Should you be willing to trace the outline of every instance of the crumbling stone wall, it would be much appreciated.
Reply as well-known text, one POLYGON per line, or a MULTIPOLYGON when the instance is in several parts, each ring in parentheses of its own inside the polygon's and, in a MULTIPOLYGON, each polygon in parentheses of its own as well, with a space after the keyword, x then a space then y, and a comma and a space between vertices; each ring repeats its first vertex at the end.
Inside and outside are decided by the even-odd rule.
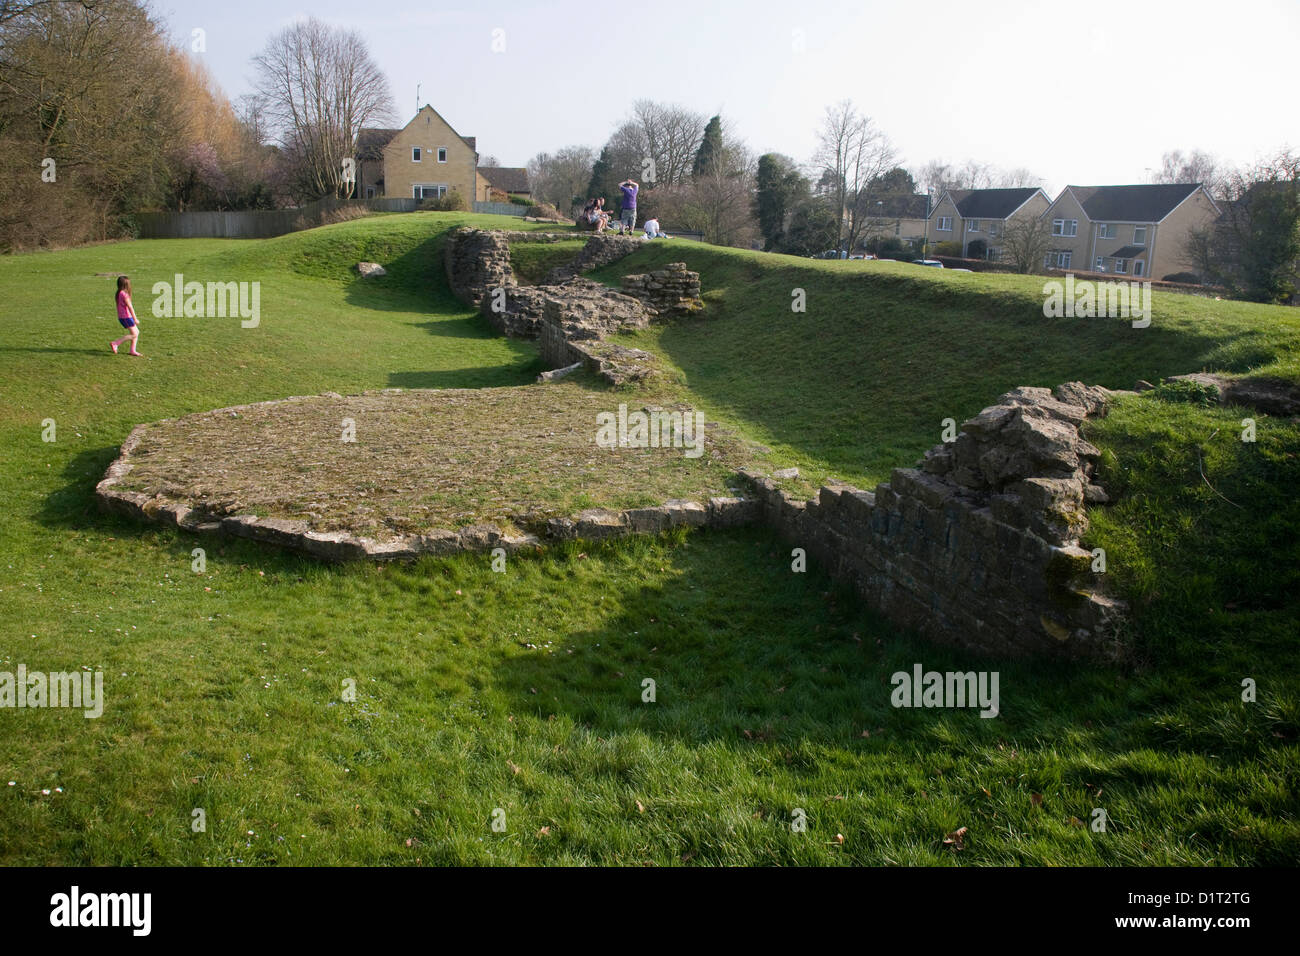
POLYGON ((640 300, 657 314, 674 315, 689 315, 702 308, 700 293, 700 277, 698 273, 687 270, 684 262, 668 263, 664 269, 644 274, 623 276, 621 287, 624 293, 640 300))
POLYGON ((654 358, 644 351, 602 341, 612 332, 627 328, 643 328, 654 316, 690 314, 701 309, 699 273, 687 271, 684 263, 670 263, 665 269, 625 278, 623 294, 579 276, 583 271, 612 263, 638 249, 641 241, 632 237, 593 235, 572 263, 550 271, 544 283, 526 287, 516 283, 510 264, 510 242, 554 241, 573 237, 563 234, 475 230, 464 226, 447 237, 445 264, 451 290, 463 301, 476 306, 496 330, 511 337, 539 338, 542 357, 553 370, 580 363, 613 384, 642 379, 654 371, 654 358))
POLYGON ((1043 654, 1068 657, 1118 657, 1117 627, 1126 609, 1101 591, 1101 576, 1092 571, 1093 555, 1078 545, 1087 524, 1085 502, 1105 502, 1105 492, 1091 480, 1099 452, 1078 434, 1084 419, 1104 414, 1108 391, 1071 382, 1054 390, 1022 387, 1011 391, 963 425, 956 441, 931 448, 918 469, 898 469, 872 493, 842 483, 823 486, 816 501, 803 502, 786 495, 770 477, 747 473, 761 502, 763 519, 821 563, 832 576, 851 583, 867 601, 893 621, 938 642, 995 654, 1043 654))

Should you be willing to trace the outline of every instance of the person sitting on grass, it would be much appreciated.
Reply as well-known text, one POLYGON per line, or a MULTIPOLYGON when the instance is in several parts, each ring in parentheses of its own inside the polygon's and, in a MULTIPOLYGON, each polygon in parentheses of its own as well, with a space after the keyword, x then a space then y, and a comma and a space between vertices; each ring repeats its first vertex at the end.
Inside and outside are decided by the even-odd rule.
POLYGON ((595 212, 597 217, 594 221, 596 226, 596 232, 601 233, 607 228, 610 218, 610 214, 604 210, 605 199, 602 197, 596 200, 595 212))
POLYGON ((120 345, 129 339, 131 344, 130 356, 142 357, 137 349, 139 329, 138 320, 135 314, 131 297, 131 285, 129 277, 125 275, 120 275, 117 280, 117 291, 115 295, 115 301, 119 322, 130 333, 110 343, 112 351, 116 354, 120 345))
POLYGON ((662 232, 660 228, 659 222, 656 217, 652 217, 645 222, 644 227, 645 238, 649 239, 662 238, 669 238, 666 233, 662 232))

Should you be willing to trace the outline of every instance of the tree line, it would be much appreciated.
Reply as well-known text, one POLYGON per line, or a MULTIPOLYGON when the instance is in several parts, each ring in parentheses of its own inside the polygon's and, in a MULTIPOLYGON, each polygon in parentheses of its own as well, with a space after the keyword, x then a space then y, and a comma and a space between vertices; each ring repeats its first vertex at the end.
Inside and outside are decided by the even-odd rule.
POLYGON ((0 250, 73 244, 132 235, 132 214, 147 210, 275 208, 353 192, 344 158, 352 155, 359 127, 391 119, 392 103, 385 78, 369 56, 361 35, 307 19, 278 32, 254 60, 257 92, 232 105, 200 63, 197 37, 193 50, 169 39, 162 25, 139 0, 0 0, 0 146, 11 174, 0 179, 0 250))

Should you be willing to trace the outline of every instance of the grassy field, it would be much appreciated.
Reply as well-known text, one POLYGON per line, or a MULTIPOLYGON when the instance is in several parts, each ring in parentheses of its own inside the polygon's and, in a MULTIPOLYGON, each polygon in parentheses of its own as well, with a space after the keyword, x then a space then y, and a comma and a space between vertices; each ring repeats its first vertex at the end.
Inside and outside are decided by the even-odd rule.
MULTIPOLYGON (((241 541, 219 544, 99 515, 92 490, 133 424, 270 398, 390 387, 481 388, 531 383, 540 367, 534 346, 502 339, 449 295, 441 275, 441 234, 461 222, 517 226, 517 221, 446 213, 376 217, 267 241, 141 241, 0 259, 0 291, 11 319, 1 351, 0 670, 102 668, 108 703, 97 721, 70 710, 0 711, 0 862, 40 864, 616 863, 621 864, 1279 864, 1300 860, 1297 626, 1297 425, 1261 417, 1257 444, 1237 441, 1241 412, 1131 398, 1095 429, 1109 486, 1126 494, 1112 510, 1095 509, 1090 542, 1106 547, 1118 586, 1135 602, 1141 659, 1123 670, 969 658, 897 633, 820 573, 791 574, 788 551, 761 530, 559 547, 492 572, 486 555, 394 566, 329 567, 241 541), (893 709, 888 675, 918 662, 935 669, 998 669, 1003 713, 893 709), (243 330, 236 319, 150 319, 148 288, 177 272, 189 279, 262 282, 261 326, 243 330), (134 276, 145 360, 110 355, 112 272, 134 276), (349 270, 361 258, 383 262, 390 276, 362 283, 349 270), (1259 702, 1240 702, 1242 678, 1258 681, 1259 702), (193 572, 191 550, 207 544, 206 571, 193 572), (944 845, 944 835, 965 826, 964 850, 944 845), (1110 819, 1105 834, 1087 827, 1097 807, 1110 819), (807 832, 791 831, 794 808, 807 811, 807 832), (206 811, 207 831, 192 832, 194 809, 206 811)), ((1152 328, 1041 317, 1041 279, 922 272, 903 265, 803 261, 668 242, 636 254, 603 277, 682 259, 702 272, 708 315, 627 339, 660 354, 672 370, 671 390, 808 473, 870 482, 937 441, 942 417, 965 418, 1010 386, 1079 379, 1113 386, 1203 368, 1295 376, 1300 336, 1294 311, 1157 294, 1152 328), (788 311, 794 288, 807 291, 807 313, 788 311)))

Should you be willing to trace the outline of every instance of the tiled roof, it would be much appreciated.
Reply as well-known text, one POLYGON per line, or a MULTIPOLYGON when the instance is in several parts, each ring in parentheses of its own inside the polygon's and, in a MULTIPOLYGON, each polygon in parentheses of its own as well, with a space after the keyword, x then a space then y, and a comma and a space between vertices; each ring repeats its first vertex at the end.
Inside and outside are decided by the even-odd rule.
POLYGON ((1120 259, 1133 259, 1147 252, 1147 246, 1131 245, 1127 245, 1109 254, 1110 257, 1120 259))
POLYGON ((868 196, 867 200, 866 215, 880 217, 925 219, 927 214, 927 196, 922 195, 885 195, 876 199, 868 196), (876 205, 877 201, 882 202, 881 206, 876 205))
POLYGON ((527 193, 531 192, 526 168, 504 167, 478 167, 478 172, 485 177, 493 187, 507 193, 527 193))
POLYGON ((1199 187, 1197 183, 1105 186, 1069 186, 1091 221, 1148 222, 1159 222, 1199 187))
POLYGON ((1003 188, 964 190, 950 190, 949 194, 963 219, 1006 219, 1038 191, 1038 187, 1024 187, 1022 188, 1003 188))
POLYGON ((363 128, 359 130, 357 140, 357 159, 362 160, 377 160, 382 159, 383 148, 399 133, 400 129, 374 128, 363 128))

